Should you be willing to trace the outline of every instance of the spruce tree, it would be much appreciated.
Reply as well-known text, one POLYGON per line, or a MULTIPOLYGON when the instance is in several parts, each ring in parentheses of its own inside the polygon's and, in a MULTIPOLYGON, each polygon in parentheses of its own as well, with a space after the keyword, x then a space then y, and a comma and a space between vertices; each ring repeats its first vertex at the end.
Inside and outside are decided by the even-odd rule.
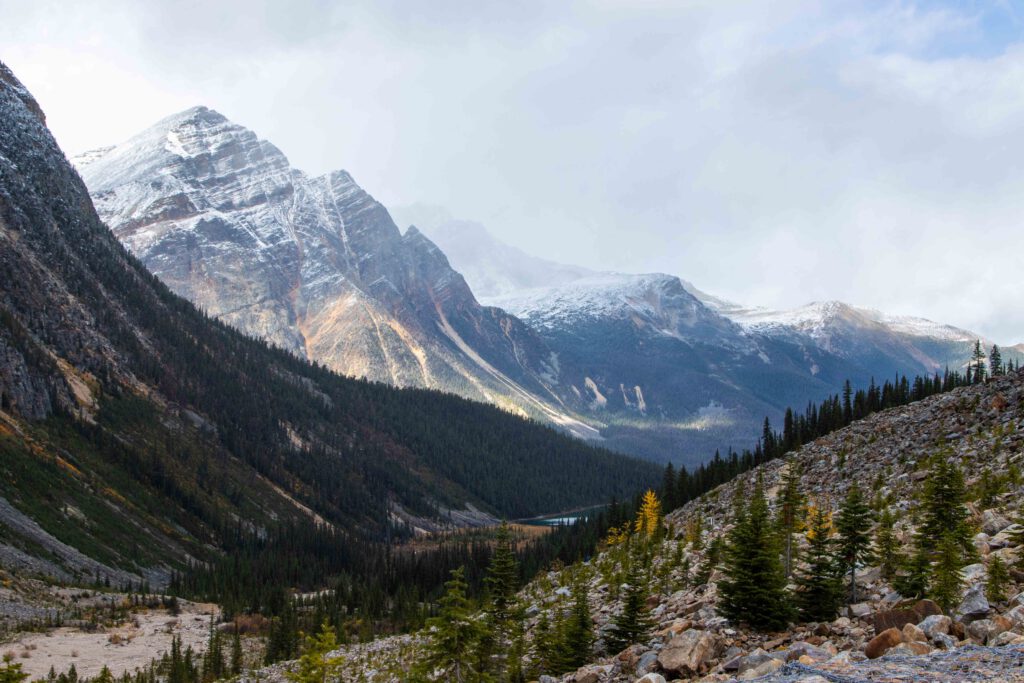
POLYGON ((578 578, 573 587, 573 605, 568 614, 562 638, 563 659, 566 671, 576 669, 591 660, 594 637, 592 626, 592 619, 587 599, 587 587, 582 578, 578 578))
POLYGON ((981 383, 984 381, 986 372, 986 363, 985 365, 986 356, 982 348, 980 340, 977 340, 975 346, 972 356, 972 361, 974 372, 973 377, 974 383, 981 383))
POLYGON ((963 575, 960 569, 962 565, 961 558, 962 554, 955 537, 951 534, 946 534, 940 540, 935 549, 935 559, 929 581, 928 596, 933 600, 947 613, 958 604, 962 596, 963 575))
POLYGON ((717 536, 707 545, 701 565, 698 568, 694 580, 696 585, 700 586, 708 583, 714 571, 721 562, 722 553, 724 542, 721 536, 717 536))
POLYGON ((641 641, 647 636, 652 625, 648 619, 646 611, 647 588, 643 572, 643 562, 639 552, 639 544, 635 544, 636 549, 631 557, 626 578, 627 587, 625 593, 622 611, 613 620, 613 624, 607 639, 609 651, 613 654, 620 652, 628 646, 641 641))
POLYGON ((997 345, 993 345, 989 355, 989 361, 990 375, 994 377, 1003 375, 1005 371, 1002 361, 1000 349, 997 345))
POLYGON ((533 632, 533 661, 538 674, 546 674, 550 675, 558 673, 556 668, 560 655, 561 645, 558 640, 558 635, 551 622, 547 611, 542 611, 533 632))
POLYGON ((778 525, 784 541, 784 569, 787 577, 791 575, 793 558, 792 539, 794 534, 798 532, 805 507, 806 501, 801 489, 801 474, 798 464, 793 459, 788 465, 782 484, 782 493, 779 501, 778 520, 778 525))
POLYGON ((859 487, 855 483, 848 492, 836 520, 838 557, 841 567, 849 576, 849 602, 857 602, 856 581, 856 569, 858 564, 868 562, 873 559, 870 534, 871 522, 871 512, 859 487))
POLYGON ((460 567, 451 571, 451 579, 445 584, 446 594, 441 598, 439 614, 428 621, 429 637, 422 660, 416 668, 419 675, 429 680, 437 680, 453 683, 477 683, 489 680, 487 674, 478 669, 478 645, 487 635, 482 624, 474 618, 469 601, 466 596, 465 567, 460 567))
POLYGON ((985 591, 989 601, 995 603, 1002 603, 1006 601, 1007 597, 1006 590, 1010 583, 1010 577, 1008 569, 1005 562, 997 555, 993 554, 990 558, 988 564, 985 591))
POLYGON ((921 504, 922 520, 914 540, 918 547, 928 552, 935 550, 938 544, 946 535, 950 535, 963 552, 964 560, 976 555, 972 539, 973 535, 968 522, 968 512, 966 506, 966 491, 963 475, 959 467, 944 454, 940 454, 932 459, 930 470, 925 482, 921 504))
POLYGON ((718 585, 720 599, 719 613, 736 623, 745 622, 757 630, 779 630, 786 627, 795 614, 786 587, 786 579, 780 558, 777 536, 773 533, 767 500, 764 495, 763 482, 759 476, 747 508, 737 505, 736 518, 723 549, 723 569, 725 577, 718 585))
POLYGON ((895 517, 887 507, 879 516, 875 536, 874 546, 880 569, 883 578, 890 580, 895 576, 902 563, 902 554, 900 548, 900 543, 895 534, 895 517))
POLYGON ((830 516, 823 508, 816 508, 812 515, 808 532, 808 546, 806 554, 806 566, 797 576, 796 603, 801 620, 824 622, 835 618, 842 600, 841 571, 837 568, 830 516))
POLYGON ((233 676, 241 674, 244 665, 243 658, 244 660, 240 633, 237 624, 233 634, 232 643, 230 671, 233 676))

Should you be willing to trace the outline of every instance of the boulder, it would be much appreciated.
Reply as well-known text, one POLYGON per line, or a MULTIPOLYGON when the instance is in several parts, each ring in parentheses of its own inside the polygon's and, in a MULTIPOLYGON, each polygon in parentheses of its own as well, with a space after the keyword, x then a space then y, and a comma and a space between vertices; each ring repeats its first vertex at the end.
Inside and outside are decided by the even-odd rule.
POLYGON ((987 509, 982 514, 981 525, 982 531, 990 536, 994 536, 1011 525, 1011 522, 997 511, 993 509, 987 509))
POLYGON ((739 661, 737 669, 737 674, 742 674, 759 667, 766 662, 775 658, 761 648, 757 648, 739 661))
POLYGON ((900 629, 893 627, 883 631, 876 636, 869 642, 865 648, 865 654, 870 659, 875 659, 882 656, 891 649, 903 642, 902 633, 900 629))
POLYGON ((940 648, 949 650, 955 648, 958 642, 953 636, 941 633, 937 633, 932 639, 933 643, 940 648))
POLYGON ((1017 546, 1016 538, 1018 537, 1017 534, 1024 530, 1024 526, 1017 524, 1012 524, 992 537, 989 542, 991 546, 1000 548, 1013 547, 1017 546))
POLYGON ((927 617, 918 624, 918 628, 925 634, 928 639, 933 639, 940 634, 945 635, 949 633, 951 627, 952 621, 948 616, 942 615, 933 615, 927 617))
POLYGON ((834 654, 823 647, 819 647, 805 642, 796 642, 786 652, 786 660, 791 661, 798 660, 803 657, 807 657, 816 662, 824 662, 831 658, 834 654))
POLYGON ((648 673, 641 678, 636 681, 636 683, 666 683, 666 679, 661 675, 657 673, 648 673))
POLYGON ((857 603, 849 606, 848 611, 849 616, 853 618, 864 618, 869 616, 872 612, 871 606, 867 603, 857 603))
POLYGON ((635 672, 639 675, 644 675, 656 668, 658 653, 654 651, 649 651, 641 655, 635 666, 635 672))
POLYGON ((994 646, 1000 647, 1008 645, 1020 645, 1024 644, 1024 637, 1016 633, 1010 631, 999 634, 990 644, 994 646))
POLYGON ((1024 626, 1024 605, 1019 605, 1006 612, 1004 616, 1012 622, 1014 626, 1024 626))
POLYGON ((742 673, 737 676, 737 680, 754 680, 768 675, 784 666, 783 662, 777 659, 770 658, 757 666, 742 673))
POLYGON ((928 642, 928 636, 917 625, 911 624, 905 624, 902 630, 903 638, 905 642, 928 642))
POLYGON ((982 619, 987 616, 990 610, 990 606, 985 594, 984 587, 980 584, 975 584, 965 593, 964 597, 956 611, 957 618, 966 624, 979 619, 982 619))
POLYGON ((658 663, 664 671, 687 676, 695 676, 701 671, 702 667, 714 657, 718 646, 717 640, 712 634, 696 629, 691 629, 672 638, 658 654, 658 663))
POLYGON ((972 640, 982 645, 986 644, 990 635, 995 629, 993 622, 987 619, 978 619, 967 625, 967 633, 972 640))
POLYGON ((964 581, 974 584, 984 580, 986 573, 986 566, 982 563, 976 563, 963 567, 962 572, 964 581))
POLYGON ((879 634, 890 628, 902 629, 907 624, 917 624, 929 616, 943 613, 938 605, 930 600, 919 600, 913 606, 898 609, 876 612, 873 617, 875 632, 879 634))

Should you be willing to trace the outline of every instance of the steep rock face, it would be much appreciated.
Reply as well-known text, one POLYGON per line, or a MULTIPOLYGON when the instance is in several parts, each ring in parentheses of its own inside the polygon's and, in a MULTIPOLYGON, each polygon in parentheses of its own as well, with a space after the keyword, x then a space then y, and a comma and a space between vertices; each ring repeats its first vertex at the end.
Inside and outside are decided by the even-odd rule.
POLYGON ((444 254, 416 229, 401 234, 386 210, 341 170, 313 178, 293 169, 279 149, 208 108, 198 107, 170 117, 122 144, 86 154, 76 160, 101 215, 128 248, 171 288, 211 314, 242 330, 346 374, 406 386, 437 388, 524 409, 532 414, 558 402, 557 373, 542 342, 514 317, 479 305, 463 278, 450 267, 444 254))

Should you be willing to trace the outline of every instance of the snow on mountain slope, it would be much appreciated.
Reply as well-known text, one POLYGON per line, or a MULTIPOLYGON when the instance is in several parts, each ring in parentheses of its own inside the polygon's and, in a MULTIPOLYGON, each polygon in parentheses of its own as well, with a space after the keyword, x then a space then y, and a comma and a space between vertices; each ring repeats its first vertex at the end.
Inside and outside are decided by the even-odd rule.
POLYGON ((211 314, 239 328, 346 374, 400 385, 443 389, 541 417, 554 415, 567 424, 576 424, 561 403, 557 372, 549 363, 550 352, 530 329, 502 311, 479 305, 462 276, 451 268, 443 252, 415 228, 402 235, 386 210, 342 170, 313 178, 293 168, 279 149, 209 108, 196 107, 166 118, 122 144, 88 153, 75 160, 99 212, 123 243, 169 286, 211 314))

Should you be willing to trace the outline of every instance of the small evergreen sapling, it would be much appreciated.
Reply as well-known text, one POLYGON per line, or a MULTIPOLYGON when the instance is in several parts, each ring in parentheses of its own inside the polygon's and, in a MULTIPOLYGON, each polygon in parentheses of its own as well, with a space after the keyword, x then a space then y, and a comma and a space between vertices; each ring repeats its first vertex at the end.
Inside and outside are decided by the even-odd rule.
POLYGON ((723 551, 723 569, 725 576, 718 584, 720 598, 719 612, 735 623, 745 622, 757 630, 779 630, 786 627, 795 614, 786 587, 786 579, 781 561, 777 538, 771 523, 767 501, 764 496, 763 481, 759 476, 746 510, 737 500, 734 527, 729 533, 723 551))
POLYGON ((1005 562, 997 555, 992 555, 988 563, 986 583, 985 589, 988 600, 994 603, 1004 603, 1007 598, 1007 589, 1010 583, 1010 577, 1008 569, 1005 562))
POLYGON ((829 622, 835 618, 842 600, 841 570, 837 567, 830 514, 822 508, 817 508, 812 515, 808 532, 808 546, 806 554, 806 568, 797 575, 796 601, 800 616, 805 621, 829 622))
POLYGON ((842 569, 849 574, 849 602, 857 602, 856 579, 857 564, 869 562, 874 558, 871 546, 870 530, 871 526, 871 512, 859 487, 855 483, 847 494, 836 520, 838 556, 842 569))

